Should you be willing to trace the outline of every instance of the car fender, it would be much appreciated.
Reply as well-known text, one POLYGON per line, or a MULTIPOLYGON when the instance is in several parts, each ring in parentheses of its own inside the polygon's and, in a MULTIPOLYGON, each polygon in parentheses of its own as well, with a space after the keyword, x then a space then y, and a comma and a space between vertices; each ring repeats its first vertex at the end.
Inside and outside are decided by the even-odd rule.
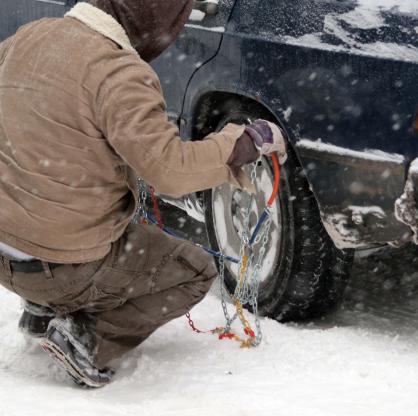
POLYGON ((301 138, 299 125, 292 122, 292 109, 280 95, 269 93, 270 83, 248 83, 246 78, 240 77, 240 72, 225 67, 223 55, 219 55, 197 71, 190 83, 185 97, 181 128, 183 136, 191 137, 202 97, 221 92, 252 100, 271 115, 285 131, 291 145, 304 169, 312 191, 316 198, 324 226, 338 248, 365 248, 390 242, 394 244, 409 240, 411 236, 411 230, 395 216, 395 202, 403 192, 405 181, 405 171, 406 161, 404 156, 380 151, 358 151, 342 146, 325 146, 319 141, 301 138), (224 67, 227 77, 218 77, 224 67))

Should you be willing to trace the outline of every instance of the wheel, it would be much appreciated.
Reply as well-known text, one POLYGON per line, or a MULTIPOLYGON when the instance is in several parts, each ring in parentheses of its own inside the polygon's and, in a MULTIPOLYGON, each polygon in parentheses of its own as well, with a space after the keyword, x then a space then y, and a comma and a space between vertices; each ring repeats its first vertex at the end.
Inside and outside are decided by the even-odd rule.
MULTIPOLYGON (((273 206, 273 213, 269 239, 266 246, 266 255, 259 274, 260 283, 258 298, 258 308, 261 315, 268 316, 283 322, 309 319, 321 316, 336 309, 342 300, 353 258, 353 252, 338 250, 322 225, 317 204, 303 171, 292 151, 289 149, 289 158, 282 168, 279 197, 273 206)), ((204 192, 204 201, 207 233, 211 245, 214 249, 223 251, 226 255, 238 258, 242 233, 244 216, 247 212, 248 194, 226 183, 220 187, 204 192)), ((256 184, 257 192, 251 207, 249 219, 250 233, 253 231, 271 193, 274 179, 271 165, 265 158, 257 167, 256 184)), ((229 292, 233 293, 237 285, 238 265, 226 261, 225 274, 225 283, 229 292)), ((242 122, 249 119, 247 114, 223 121, 222 125, 230 121, 242 122)), ((260 243, 254 249, 256 254, 260 247, 260 243)))

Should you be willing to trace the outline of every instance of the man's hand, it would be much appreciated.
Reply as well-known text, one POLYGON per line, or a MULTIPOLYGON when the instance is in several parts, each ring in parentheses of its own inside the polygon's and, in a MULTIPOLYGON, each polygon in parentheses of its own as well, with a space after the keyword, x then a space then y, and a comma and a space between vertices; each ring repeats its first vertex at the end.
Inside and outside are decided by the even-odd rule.
POLYGON ((242 136, 237 141, 230 157, 227 163, 232 168, 235 173, 244 165, 255 162, 261 155, 267 155, 277 151, 280 165, 283 165, 287 159, 286 146, 284 137, 279 127, 272 123, 264 120, 258 120, 247 126, 242 136))
POLYGON ((277 151, 280 164, 283 165, 287 159, 287 156, 285 140, 282 132, 278 126, 266 120, 260 119, 245 127, 245 132, 252 140, 257 149, 261 155, 267 155, 277 151))

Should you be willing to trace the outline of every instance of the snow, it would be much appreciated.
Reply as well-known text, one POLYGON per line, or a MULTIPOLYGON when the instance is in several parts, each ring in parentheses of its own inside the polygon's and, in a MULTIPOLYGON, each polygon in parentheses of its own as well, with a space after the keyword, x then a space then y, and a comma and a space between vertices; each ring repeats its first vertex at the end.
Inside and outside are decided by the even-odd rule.
POLYGON ((293 111, 292 107, 289 106, 284 112, 283 110, 283 115, 286 122, 289 122, 293 111))
MULTIPOLYGON (((10 416, 55 416, 63 413, 67 416, 169 415, 174 416, 270 416, 275 415, 298 416, 375 416, 415 416, 417 407, 418 369, 417 351, 418 343, 416 308, 416 291, 408 296, 402 292, 407 288, 416 288, 418 276, 414 276, 413 267, 402 268, 388 275, 386 269, 381 269, 385 259, 379 258, 375 261, 376 268, 372 274, 373 265, 357 266, 355 271, 359 276, 363 269, 363 279, 355 279, 342 311, 328 319, 302 325, 289 324, 283 325, 268 319, 261 320, 265 339, 258 349, 240 350, 234 342, 217 340, 215 336, 196 334, 189 329, 185 319, 181 318, 163 327, 124 360, 114 382, 101 390, 88 391, 77 388, 56 367, 32 340, 28 341, 16 329, 21 304, 15 295, 0 290, 0 414, 10 416), (403 283, 401 290, 391 279, 398 276, 403 283), (375 285, 367 288, 369 280, 375 285)), ((205 329, 224 323, 217 293, 212 293, 192 311, 192 316, 198 326, 205 329)), ((409 258, 401 253, 397 258, 403 263, 409 258)))
POLYGON ((365 246, 364 240, 362 241, 359 231, 354 227, 356 226, 364 224, 366 217, 374 217, 378 219, 382 219, 386 217, 386 214, 382 208, 378 206, 362 206, 350 205, 341 213, 325 214, 321 211, 321 215, 324 226, 336 246, 341 249, 352 248, 360 248, 365 246))
POLYGON ((224 33, 226 29, 224 28, 226 27, 210 27, 194 24, 186 24, 185 26, 188 28, 190 28, 202 30, 212 32, 220 33, 224 33))
POLYGON ((186 195, 180 199, 171 198, 165 195, 158 194, 158 197, 163 201, 171 205, 177 207, 186 212, 188 217, 190 217, 199 222, 204 223, 205 219, 203 208, 201 202, 197 199, 196 194, 192 194, 186 195))
POLYGON ((361 240, 358 230, 354 228, 349 226, 349 214, 339 213, 324 215, 321 211, 321 215, 324 227, 336 246, 341 249, 352 248, 357 248, 363 246, 364 244, 361 240))
POLYGON ((414 174, 418 174, 418 159, 416 159, 411 163, 410 168, 409 170, 411 174, 414 173, 414 174))
POLYGON ((395 214, 397 219, 401 222, 409 226, 414 234, 414 240, 417 245, 418 243, 418 209, 416 197, 417 191, 416 189, 418 181, 418 159, 415 159, 410 166, 404 192, 396 201, 395 206, 395 214))
POLYGON ((366 216, 374 216, 378 218, 385 218, 386 214, 381 207, 377 206, 358 206, 350 205, 347 210, 351 212, 352 219, 355 224, 360 225, 358 224, 363 224, 365 215, 366 216))
POLYGON ((191 14, 189 18, 189 20, 194 21, 202 21, 206 16, 206 14, 204 12, 194 9, 191 14))
POLYGON ((352 27, 356 27, 360 29, 371 29, 386 26, 383 18, 380 14, 378 10, 374 10, 367 8, 358 7, 352 11, 339 16, 341 21, 342 20, 347 23, 352 27))
MULTIPOLYGON (((356 416, 415 416, 418 408, 418 362, 417 358, 418 344, 418 247, 406 250, 398 249, 389 255, 361 253, 357 258, 350 286, 342 309, 328 318, 302 324, 281 324, 269 319, 262 319, 263 341, 259 349, 241 350, 235 342, 217 340, 216 336, 192 333, 184 317, 167 324, 122 360, 114 382, 101 390, 87 391, 76 387, 55 365, 33 340, 28 340, 15 329, 21 312, 20 300, 0 287, 0 415, 11 416, 155 416, 356 416)), ((215 284, 213 291, 191 313, 198 328, 209 329, 225 323, 215 284)), ((178 221, 173 212, 171 221, 178 221)))
POLYGON ((365 9, 373 10, 374 9, 378 9, 389 10, 393 8, 397 8, 400 12, 405 13, 418 13, 418 2, 415 0, 358 0, 358 7, 365 9))
POLYGON ((297 148, 316 150, 315 151, 334 154, 342 156, 346 156, 354 158, 359 158, 365 160, 375 161, 382 162, 390 162, 400 164, 404 164, 404 159, 403 155, 387 153, 376 149, 366 149, 363 151, 356 151, 351 149, 345 148, 322 142, 321 138, 315 141, 306 139, 302 139, 297 142, 297 148))
MULTIPOLYGON (((412 62, 418 62, 418 48, 413 44, 401 44, 380 42, 366 43, 359 40, 349 31, 347 31, 342 23, 348 24, 350 28, 366 30, 369 29, 376 29, 387 26, 384 19, 382 12, 394 9, 401 13, 414 15, 418 14, 418 1, 414 0, 358 0, 357 5, 354 9, 348 12, 340 14, 336 13, 331 13, 325 16, 323 33, 310 33, 297 38, 286 36, 286 41, 291 44, 311 48, 315 48, 339 52, 348 51, 360 55, 373 56, 390 59, 412 62), (327 43, 322 40, 322 34, 333 35, 341 41, 343 45, 335 45, 327 43)), ((414 35, 411 31, 411 42, 413 42, 414 35)))

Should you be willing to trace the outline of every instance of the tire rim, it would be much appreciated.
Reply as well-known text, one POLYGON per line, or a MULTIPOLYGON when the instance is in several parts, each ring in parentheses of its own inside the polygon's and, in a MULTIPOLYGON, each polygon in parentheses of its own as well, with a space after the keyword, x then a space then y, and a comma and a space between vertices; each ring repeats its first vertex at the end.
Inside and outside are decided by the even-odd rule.
MULTIPOLYGON (((246 192, 238 189, 229 184, 224 184, 212 190, 212 202, 213 224, 219 248, 224 254, 232 257, 239 258, 244 217, 247 211, 249 196, 246 192)), ((266 247, 266 253, 258 277, 260 284, 260 290, 269 283, 279 262, 282 233, 282 218, 279 197, 272 207, 272 221, 266 247)), ((258 165, 255 184, 256 191, 250 212, 250 233, 251 235, 260 217, 272 192, 274 179, 271 168, 266 159, 263 159, 262 163, 258 165)), ((226 262, 226 267, 234 279, 238 280, 239 265, 231 262, 226 262)), ((262 241, 253 247, 257 257, 262 241)), ((245 167, 246 172, 249 176, 252 167, 245 167)))

